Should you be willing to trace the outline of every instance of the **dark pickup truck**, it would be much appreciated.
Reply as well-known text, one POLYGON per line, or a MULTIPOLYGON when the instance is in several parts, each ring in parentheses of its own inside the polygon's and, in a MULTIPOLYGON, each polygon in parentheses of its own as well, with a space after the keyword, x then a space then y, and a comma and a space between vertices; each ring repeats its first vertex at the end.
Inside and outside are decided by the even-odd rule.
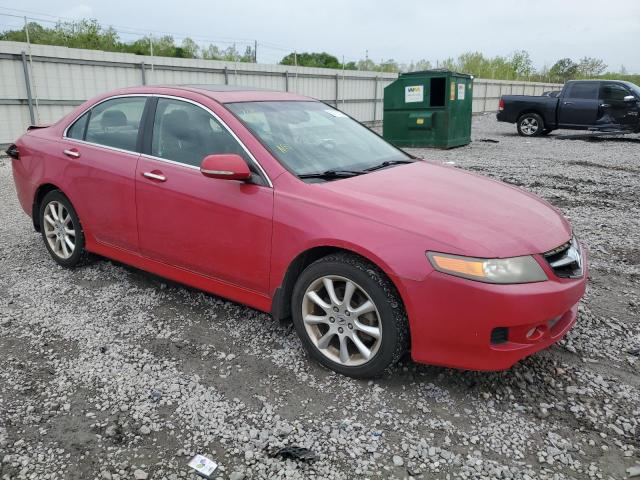
POLYGON ((497 121, 516 123, 519 135, 534 136, 545 135, 556 129, 565 129, 634 132, 640 131, 640 87, 630 82, 609 80, 575 80, 567 82, 558 96, 537 96, 515 95, 501 96, 497 121))

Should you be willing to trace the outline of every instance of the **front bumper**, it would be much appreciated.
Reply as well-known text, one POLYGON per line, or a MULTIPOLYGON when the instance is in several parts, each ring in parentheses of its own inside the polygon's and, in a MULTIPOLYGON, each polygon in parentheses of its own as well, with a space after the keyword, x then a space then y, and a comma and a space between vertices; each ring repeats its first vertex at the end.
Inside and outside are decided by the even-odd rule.
POLYGON ((579 301, 585 292, 587 273, 585 253, 583 253, 584 271, 582 277, 574 279, 557 278, 542 256, 537 258, 550 280, 537 283, 510 285, 496 285, 467 280, 435 271, 420 282, 404 282, 406 305, 409 317, 412 343, 412 357, 416 362, 473 370, 500 370, 508 368, 521 359, 549 346, 561 339, 576 322, 579 301))

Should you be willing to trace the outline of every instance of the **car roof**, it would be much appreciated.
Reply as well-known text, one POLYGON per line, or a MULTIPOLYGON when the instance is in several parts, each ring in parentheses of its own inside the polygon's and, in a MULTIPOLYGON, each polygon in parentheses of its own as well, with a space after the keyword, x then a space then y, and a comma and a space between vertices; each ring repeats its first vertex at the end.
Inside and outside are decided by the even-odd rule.
POLYGON ((199 93, 209 97, 220 103, 226 103, 256 101, 313 101, 314 99, 293 93, 264 89, 256 87, 228 85, 206 84, 190 84, 188 85, 160 85, 139 87, 135 87, 124 89, 131 93, 151 93, 179 95, 179 90, 199 93))

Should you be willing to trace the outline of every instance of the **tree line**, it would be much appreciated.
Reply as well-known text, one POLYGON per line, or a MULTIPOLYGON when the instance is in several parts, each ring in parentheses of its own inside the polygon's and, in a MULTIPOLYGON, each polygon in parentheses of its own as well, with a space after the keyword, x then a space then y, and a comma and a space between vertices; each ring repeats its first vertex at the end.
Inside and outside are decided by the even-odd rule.
POLYGON ((36 44, 56 45, 74 48, 78 48, 145 55, 151 55, 164 57, 195 58, 243 62, 251 62, 255 60, 255 52, 251 46, 247 46, 244 51, 239 51, 235 44, 225 48, 221 48, 213 44, 203 47, 189 37, 184 38, 178 45, 171 35, 156 36, 152 37, 148 35, 131 42, 126 42, 121 40, 117 31, 111 27, 103 27, 94 18, 69 22, 59 22, 51 27, 45 27, 35 22, 29 22, 24 28, 16 30, 8 30, 0 33, 0 40, 26 42, 28 29, 29 42, 36 44))
POLYGON ((435 64, 425 59, 407 64, 399 63, 392 59, 375 62, 370 59, 340 63, 338 58, 325 52, 317 53, 290 53, 279 62, 284 65, 292 65, 327 68, 389 72, 409 72, 439 68, 471 74, 479 78, 561 83, 574 79, 603 78, 625 79, 640 84, 640 74, 629 74, 623 65, 618 71, 607 71, 607 66, 601 58, 584 57, 576 61, 569 58, 562 58, 549 67, 544 65, 540 70, 535 68, 528 52, 520 49, 507 56, 486 57, 481 52, 466 52, 455 58, 448 58, 435 64))
MULTIPOLYGON (((442 68, 471 74, 475 77, 508 80, 522 80, 561 83, 573 79, 596 78, 611 78, 624 79, 640 84, 640 75, 628 73, 623 65, 616 71, 607 71, 607 66, 601 58, 584 57, 575 61, 570 58, 562 58, 549 67, 535 68, 528 52, 524 50, 518 50, 507 56, 486 57, 481 52, 466 52, 455 58, 450 58, 434 63, 425 59, 402 64, 392 59, 376 62, 368 58, 355 61, 342 62, 335 56, 326 52, 292 52, 281 59, 280 64, 323 68, 388 72, 406 72, 442 68)), ((187 36, 178 44, 170 34, 156 37, 147 36, 128 42, 121 40, 117 31, 111 27, 103 27, 94 18, 70 22, 59 22, 51 27, 45 27, 35 22, 29 22, 25 28, 0 32, 0 40, 26 42, 28 29, 29 41, 35 44, 45 44, 107 51, 181 58, 198 58, 242 62, 256 62, 256 51, 249 45, 242 52, 234 44, 223 49, 213 44, 202 46, 187 36)))

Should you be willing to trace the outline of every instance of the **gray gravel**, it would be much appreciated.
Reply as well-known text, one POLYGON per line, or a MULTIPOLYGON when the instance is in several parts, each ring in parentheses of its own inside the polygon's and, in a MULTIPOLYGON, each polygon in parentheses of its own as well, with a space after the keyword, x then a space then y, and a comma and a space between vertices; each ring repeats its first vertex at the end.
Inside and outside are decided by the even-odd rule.
POLYGON ((599 141, 518 138, 512 125, 499 124, 489 115, 474 118, 474 144, 450 151, 420 150, 418 154, 498 178, 542 195, 570 217, 578 235, 590 248, 591 278, 578 323, 563 342, 501 373, 476 373, 402 363, 393 376, 375 381, 356 381, 328 372, 306 359, 291 327, 274 322, 269 316, 107 260, 100 260, 70 272, 55 265, 17 203, 8 158, 0 161, 0 479, 20 478, 123 479, 196 478, 186 466, 191 456, 198 452, 219 462, 219 478, 245 479, 458 478, 548 479, 625 478, 640 461, 640 359, 627 352, 640 346, 640 160, 637 136, 599 141), (286 444, 312 449, 319 458, 305 462, 271 455, 286 444))

